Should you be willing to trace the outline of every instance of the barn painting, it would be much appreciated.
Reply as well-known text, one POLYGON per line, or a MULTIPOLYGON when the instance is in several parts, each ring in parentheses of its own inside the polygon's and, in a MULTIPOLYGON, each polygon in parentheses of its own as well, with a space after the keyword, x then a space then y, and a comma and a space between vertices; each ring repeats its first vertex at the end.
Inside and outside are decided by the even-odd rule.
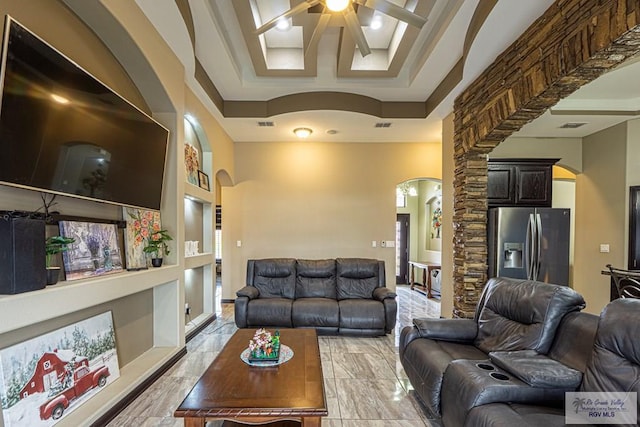
POLYGON ((110 311, 0 350, 0 401, 2 405, 4 427, 35 426, 52 426, 120 376, 112 315, 110 311))

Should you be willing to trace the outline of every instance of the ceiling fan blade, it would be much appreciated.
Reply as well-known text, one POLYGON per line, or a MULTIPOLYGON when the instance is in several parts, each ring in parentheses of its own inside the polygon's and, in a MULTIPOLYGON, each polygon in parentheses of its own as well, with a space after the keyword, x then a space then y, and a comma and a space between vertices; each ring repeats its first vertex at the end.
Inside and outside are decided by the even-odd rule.
POLYGON ((355 41, 359 49, 362 56, 364 57, 370 54, 371 51, 367 42, 356 13, 351 4, 348 9, 343 12, 346 25, 355 41))
POLYGON ((304 51, 305 57, 309 51, 318 44, 323 33, 327 27, 329 22, 331 19, 331 14, 322 13, 315 28, 310 40, 304 51))
POLYGON ((362 4, 366 7, 373 9, 418 28, 422 28, 427 21, 427 19, 401 7, 386 0, 365 0, 362 4))
POLYGON ((272 19, 255 30, 255 33, 259 35, 277 26, 279 21, 296 15, 303 12, 316 5, 321 2, 318 0, 308 0, 290 9, 284 13, 272 19))

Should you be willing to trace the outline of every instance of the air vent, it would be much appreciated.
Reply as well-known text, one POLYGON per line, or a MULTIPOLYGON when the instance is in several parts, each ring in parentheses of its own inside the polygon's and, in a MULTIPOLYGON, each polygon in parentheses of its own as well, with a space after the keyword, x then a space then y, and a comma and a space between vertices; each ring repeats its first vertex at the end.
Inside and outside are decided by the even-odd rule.
POLYGON ((274 122, 272 121, 259 121, 258 124, 259 127, 272 127, 274 126, 274 122))
POLYGON ((387 128, 391 127, 392 122, 379 122, 375 123, 375 128, 387 128))
POLYGON ((559 128, 564 129, 573 129, 578 128, 587 124, 587 122, 569 122, 560 126, 559 128))

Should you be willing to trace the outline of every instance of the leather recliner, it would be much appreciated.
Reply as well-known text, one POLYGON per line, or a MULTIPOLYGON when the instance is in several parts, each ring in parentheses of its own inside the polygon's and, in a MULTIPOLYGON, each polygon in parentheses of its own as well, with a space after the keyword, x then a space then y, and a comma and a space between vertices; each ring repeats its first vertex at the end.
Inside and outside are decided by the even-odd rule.
MULTIPOLYGON (((585 305, 583 297, 568 287, 532 281, 504 278, 492 278, 486 285, 477 307, 474 319, 414 319, 414 325, 405 327, 401 333, 399 346, 400 360, 413 387, 432 415, 440 416, 443 385, 446 370, 458 371, 457 376, 472 377, 479 361, 490 361, 489 352, 502 352, 530 351, 544 356, 549 352, 561 320, 568 313, 581 310, 585 305), (476 361, 471 367, 466 361, 476 361)), ((476 396, 470 395, 469 399, 473 401, 476 396)))
MULTIPOLYGON (((601 393, 606 392, 636 392, 636 407, 640 409, 640 342, 637 335, 637 326, 640 321, 640 299, 617 299, 608 304, 603 310, 600 317, 593 316, 597 321, 597 331, 594 323, 591 327, 595 333, 595 342, 591 343, 590 351, 586 351, 582 343, 590 341, 582 333, 576 333, 557 339, 559 343, 564 341, 564 350, 556 352, 558 355, 571 350, 571 346, 575 345, 582 348, 575 355, 574 361, 586 364, 582 381, 577 391, 601 393)), ((566 426, 565 401, 555 403, 538 404, 507 402, 476 406, 470 411, 464 423, 465 427, 505 427, 516 426, 523 427, 536 426, 555 427, 566 426)), ((572 360, 564 360, 568 365, 572 360)))

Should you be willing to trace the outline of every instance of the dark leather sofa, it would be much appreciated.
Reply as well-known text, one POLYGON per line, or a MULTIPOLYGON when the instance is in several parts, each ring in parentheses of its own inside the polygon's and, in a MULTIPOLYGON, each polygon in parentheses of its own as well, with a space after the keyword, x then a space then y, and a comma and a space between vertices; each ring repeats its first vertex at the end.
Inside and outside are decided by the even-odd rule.
POLYGON ((401 331, 399 347, 400 360, 411 383, 432 416, 441 417, 445 426, 462 426, 470 410, 475 406, 495 402, 519 401, 536 402, 561 400, 566 390, 575 390, 580 381, 577 363, 566 365, 553 358, 552 346, 562 321, 568 314, 574 315, 585 306, 583 297, 568 287, 531 281, 502 278, 492 278, 486 285, 477 307, 474 319, 414 319, 414 325, 406 327, 401 331), (507 371, 504 367, 523 369, 520 375, 535 385, 531 386, 507 371), (562 375, 564 382, 554 380, 562 375), (547 375, 535 375, 543 370, 547 375))
POLYGON ((240 328, 272 327, 291 328, 315 328, 319 334, 339 334, 377 336, 390 333, 395 326, 397 309, 396 294, 385 287, 385 266, 383 261, 359 258, 346 258, 311 260, 284 258, 247 260, 246 286, 237 291, 235 302, 235 323, 240 328))

